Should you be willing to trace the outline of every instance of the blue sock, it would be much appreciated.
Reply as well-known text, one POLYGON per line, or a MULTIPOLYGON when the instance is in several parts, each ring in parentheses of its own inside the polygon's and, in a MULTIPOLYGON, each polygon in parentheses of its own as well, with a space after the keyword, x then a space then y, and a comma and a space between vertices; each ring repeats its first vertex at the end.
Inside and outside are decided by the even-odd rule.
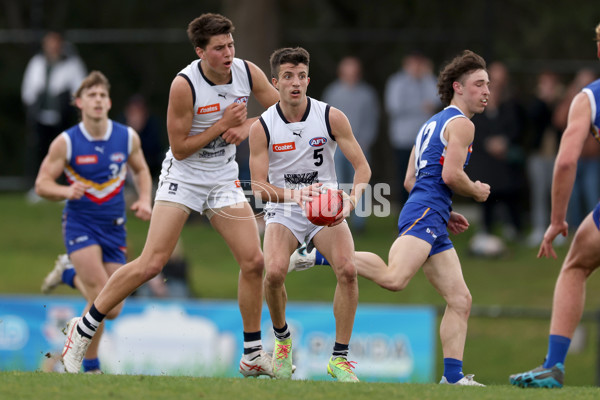
POLYGON ((329 263, 321 253, 317 250, 316 249, 315 260, 315 265, 330 265, 329 263))
POLYGON ((571 341, 572 340, 564 336, 556 335, 550 335, 549 338, 548 352, 545 361, 543 365, 544 368, 550 368, 558 363, 564 364, 566 357, 571 341))
POLYGON ((84 358, 82 363, 84 371, 85 372, 93 370, 99 370, 100 368, 100 363, 98 358, 90 359, 86 359, 84 358))
POLYGON ((63 271, 62 276, 62 282, 68 285, 73 288, 75 288, 74 283, 74 278, 76 274, 76 272, 75 268, 68 268, 63 271))
POLYGON ((462 370, 463 363, 462 360, 455 359, 451 358, 444 358, 444 376, 449 383, 455 383, 464 377, 462 370))

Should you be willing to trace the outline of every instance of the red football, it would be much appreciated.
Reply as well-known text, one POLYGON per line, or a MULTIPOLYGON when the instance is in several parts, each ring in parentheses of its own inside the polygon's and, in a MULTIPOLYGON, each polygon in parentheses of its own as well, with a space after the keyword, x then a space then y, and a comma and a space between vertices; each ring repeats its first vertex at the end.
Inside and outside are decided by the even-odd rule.
POLYGON ((343 198, 341 194, 334 190, 327 190, 318 196, 312 198, 312 202, 305 202, 305 209, 306 215, 309 221, 316 225, 326 226, 334 222, 335 218, 343 211, 343 198))

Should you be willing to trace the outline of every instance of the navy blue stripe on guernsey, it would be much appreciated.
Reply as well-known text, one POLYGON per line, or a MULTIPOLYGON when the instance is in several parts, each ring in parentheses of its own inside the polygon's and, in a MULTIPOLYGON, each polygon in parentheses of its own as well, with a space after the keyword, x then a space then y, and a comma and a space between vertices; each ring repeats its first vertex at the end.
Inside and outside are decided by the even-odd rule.
POLYGON ((251 91, 253 88, 253 83, 251 74, 248 63, 247 64, 246 60, 243 60, 244 65, 246 69, 248 77, 250 89, 251 91))
POLYGON ((189 77, 186 75, 182 73, 179 73, 178 76, 185 78, 190 86, 192 92, 193 100, 192 106, 196 105, 195 104, 196 99, 196 95, 194 87, 189 77))
POLYGON ((264 120, 261 115, 261 117, 259 117, 259 120, 262 125, 265 132, 265 134, 267 141, 267 145, 269 145, 270 141, 270 134, 266 124, 264 120))
POLYGON ((330 116, 330 110, 331 106, 329 105, 327 105, 325 111, 325 121, 328 133, 332 140, 336 141, 336 140, 332 133, 329 116, 330 116))

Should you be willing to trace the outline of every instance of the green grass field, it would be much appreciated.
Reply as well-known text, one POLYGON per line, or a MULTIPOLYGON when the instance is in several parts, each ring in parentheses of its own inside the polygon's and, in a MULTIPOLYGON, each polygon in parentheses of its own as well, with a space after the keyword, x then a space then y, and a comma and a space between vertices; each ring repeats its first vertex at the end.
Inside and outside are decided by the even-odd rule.
MULTIPOLYGON (((100 387, 108 384, 113 398, 156 398, 161 390, 179 392, 179 388, 185 388, 196 397, 208 397, 231 389, 233 398, 248 390, 248 384, 254 390, 268 394, 290 390, 294 393, 306 393, 307 398, 319 398, 326 388, 333 387, 330 396, 352 390, 351 396, 392 395, 399 398, 437 398, 457 393, 477 393, 477 398, 533 398, 537 391, 514 390, 507 383, 509 374, 533 368, 542 362, 547 347, 548 319, 542 312, 542 317, 499 317, 501 310, 527 308, 549 312, 554 283, 567 247, 559 247, 559 260, 540 260, 535 257, 537 250, 513 244, 507 256, 497 259, 472 258, 467 251, 468 240, 473 234, 472 230, 453 238, 463 265, 464 275, 473 296, 474 314, 470 320, 464 361, 465 373, 475 373, 477 380, 492 386, 498 397, 483 397, 492 390, 450 390, 433 385, 361 384, 356 389, 340 388, 321 382, 271 382, 217 379, 195 379, 170 377, 113 377, 109 376, 78 378, 53 374, 1 373, 0 399, 17 397, 3 396, 3 392, 28 386, 28 391, 44 390, 44 382, 48 382, 48 393, 60 392, 61 388, 86 382, 97 382, 100 387), (129 397, 119 397, 139 386, 155 388, 129 397), (480 317, 478 310, 500 312, 480 317)), ((24 193, 0 194, 0 216, 3 228, 0 232, 0 252, 3 256, 3 273, 0 282, 0 294, 38 294, 42 279, 52 266, 57 254, 64 251, 60 228, 61 204, 45 202, 32 205, 26 203, 24 193)), ((185 251, 191 266, 191 285, 196 296, 211 299, 231 299, 236 297, 238 268, 224 242, 202 218, 196 217, 187 224, 182 235, 185 251)), ((597 389, 577 387, 595 385, 597 372, 597 326, 593 321, 582 323, 584 338, 581 348, 574 348, 567 358, 566 383, 569 387, 570 398, 585 398, 592 393, 597 397, 600 393, 597 389)), ((430 304, 441 308, 445 303, 419 272, 404 292, 389 293, 361 277, 360 284, 360 303, 413 304, 430 304)), ((290 301, 332 301, 335 278, 329 269, 317 267, 307 271, 290 274, 286 284, 290 301)), ((356 249, 376 252, 386 259, 389 247, 396 235, 396 215, 386 218, 370 218, 366 234, 355 237, 356 249)), ((148 224, 131 217, 128 223, 130 253, 135 256, 140 252, 144 243, 148 224)), ((588 285, 587 311, 600 310, 600 281, 592 277, 588 285)), ((565 391, 544 391, 544 397, 554 398, 565 391)), ((59 288, 57 294, 75 294, 69 288, 59 288)), ((437 361, 437 377, 441 375, 442 365, 437 361)), ((438 360, 442 358, 438 342, 438 360)), ((27 398, 21 392, 18 398, 27 398)), ((188 398, 183 394, 177 398, 188 398)))
POLYGON ((297 399, 307 400, 334 399, 371 400, 375 399, 464 400, 509 399, 513 400, 546 399, 598 399, 598 389, 590 387, 569 387, 558 390, 525 390, 506 385, 492 385, 485 388, 465 387, 453 387, 446 385, 420 384, 368 383, 345 384, 334 382, 312 381, 280 381, 264 379, 171 377, 167 376, 77 375, 50 373, 37 373, 9 372, 1 373, 0 398, 26 400, 52 399, 69 400, 142 399, 146 400, 163 399, 191 400, 204 399, 217 399, 221 400, 234 399, 260 400, 297 399))

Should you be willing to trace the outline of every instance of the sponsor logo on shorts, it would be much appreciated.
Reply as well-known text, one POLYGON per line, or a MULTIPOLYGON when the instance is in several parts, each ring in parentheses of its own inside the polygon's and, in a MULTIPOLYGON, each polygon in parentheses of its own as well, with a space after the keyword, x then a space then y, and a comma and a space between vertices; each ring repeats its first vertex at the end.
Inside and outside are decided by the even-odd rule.
POLYGON ((168 193, 174 195, 175 195, 178 189, 178 184, 176 183, 169 183, 169 188, 168 193))
POLYGON ((110 159, 113 162, 120 163, 118 162, 123 162, 125 159, 125 154, 121 153, 122 152, 119 152, 111 154, 110 159))
POLYGON ((89 240, 89 238, 87 235, 83 235, 71 240, 69 240, 69 245, 72 245, 70 246, 80 243, 82 243, 89 240))
POLYGON ((77 165, 81 165, 96 164, 98 163, 98 156, 96 155, 80 155, 78 156, 77 156, 75 161, 77 165))
POLYGON ((434 240, 437 239, 437 235, 433 232, 429 229, 431 228, 428 228, 427 227, 426 232, 432 236, 434 240))
POLYGON ((292 151, 296 149, 295 144, 294 142, 287 142, 289 143, 285 143, 273 144, 272 146, 273 152, 281 152, 292 151))
POLYGON ((326 144, 327 142, 327 138, 323 137, 315 137, 317 138, 313 138, 309 141, 309 145, 312 147, 320 147, 326 144))
POLYGON ((214 103, 216 104, 206 105, 208 106, 199 107, 197 111, 197 114, 205 114, 212 113, 220 111, 220 104, 218 103, 214 103))

